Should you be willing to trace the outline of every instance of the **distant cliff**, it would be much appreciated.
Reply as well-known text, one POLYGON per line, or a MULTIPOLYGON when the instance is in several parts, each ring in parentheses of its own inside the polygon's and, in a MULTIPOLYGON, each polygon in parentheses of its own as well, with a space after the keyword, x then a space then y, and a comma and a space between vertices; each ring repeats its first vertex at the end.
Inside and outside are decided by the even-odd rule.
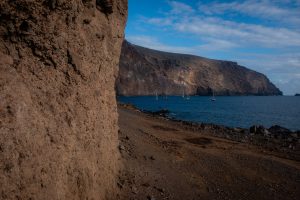
POLYGON ((153 50, 131 44, 125 40, 123 43, 119 67, 119 76, 116 85, 118 95, 153 95, 157 93, 159 95, 180 95, 184 93, 191 95, 210 95, 214 92, 217 95, 282 95, 282 92, 264 75, 239 65, 235 62, 216 60, 209 59, 197 56, 171 53, 153 50))

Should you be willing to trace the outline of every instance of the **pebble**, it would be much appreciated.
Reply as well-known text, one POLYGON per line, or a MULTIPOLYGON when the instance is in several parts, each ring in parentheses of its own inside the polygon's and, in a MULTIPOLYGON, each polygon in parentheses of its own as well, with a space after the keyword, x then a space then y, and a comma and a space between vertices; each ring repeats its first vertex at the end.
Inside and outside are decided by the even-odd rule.
POLYGON ((119 148, 119 150, 125 150, 125 146, 124 145, 120 145, 119 148))
POLYGON ((138 191, 137 187, 133 186, 132 185, 132 189, 131 187, 133 193, 136 194, 138 193, 138 191))
POLYGON ((152 156, 150 156, 151 161, 152 160, 154 160, 156 159, 152 156))
POLYGON ((148 195, 147 198, 149 200, 154 200, 156 199, 152 196, 148 195))

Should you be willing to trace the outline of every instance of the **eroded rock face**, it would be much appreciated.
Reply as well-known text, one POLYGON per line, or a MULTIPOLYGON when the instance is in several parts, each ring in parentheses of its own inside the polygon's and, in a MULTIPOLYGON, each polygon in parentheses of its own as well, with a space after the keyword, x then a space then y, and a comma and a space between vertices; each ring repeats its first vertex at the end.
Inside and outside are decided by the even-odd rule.
POLYGON ((117 75, 119 58, 127 14, 127 0, 105 0, 101 1, 91 0, 1 0, 0 5, 0 187, 0 199, 105 199, 114 198, 116 173, 119 169, 118 156, 117 115, 114 86, 115 79, 117 75))
POLYGON ((213 91, 217 95, 282 95, 281 91, 272 84, 265 75, 259 73, 238 65, 236 62, 214 60, 196 56, 170 53, 153 50, 134 45, 124 41, 120 61, 120 66, 119 77, 117 83, 117 93, 120 95, 155 95, 156 93, 160 95, 182 95, 183 93, 191 95, 212 95, 213 91))

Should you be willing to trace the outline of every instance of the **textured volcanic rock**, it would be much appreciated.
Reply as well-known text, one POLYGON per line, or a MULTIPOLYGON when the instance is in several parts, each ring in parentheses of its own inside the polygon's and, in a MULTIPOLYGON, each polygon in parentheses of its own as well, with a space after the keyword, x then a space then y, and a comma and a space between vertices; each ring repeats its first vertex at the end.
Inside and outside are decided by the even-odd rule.
POLYGON ((109 199, 115 193, 116 175, 119 169, 118 157, 117 112, 115 98, 114 83, 117 76, 119 56, 124 35, 124 27, 127 15, 127 0, 34 0, 1 0, 0 5, 0 199, 109 199))
POLYGON ((281 91, 272 84, 264 75, 241 66, 234 62, 226 61, 214 60, 196 56, 163 52, 149 49, 134 45, 124 41, 120 61, 119 77, 117 81, 117 93, 120 95, 152 95, 156 94, 179 95, 183 93, 191 95, 211 95, 213 91, 217 95, 282 95, 281 91))

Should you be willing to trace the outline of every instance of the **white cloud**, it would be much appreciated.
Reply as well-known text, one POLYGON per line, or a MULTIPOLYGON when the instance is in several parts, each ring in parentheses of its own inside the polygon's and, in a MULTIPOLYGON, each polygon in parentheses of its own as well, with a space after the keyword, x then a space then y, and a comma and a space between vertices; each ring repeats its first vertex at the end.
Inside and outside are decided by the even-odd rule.
POLYGON ((274 83, 282 90, 283 90, 285 95, 293 95, 297 93, 299 94, 300 92, 300 74, 296 74, 296 75, 291 74, 289 75, 284 75, 280 77, 277 79, 275 79, 274 83))
POLYGON ((169 12, 172 14, 190 14, 194 13, 194 9, 190 6, 186 4, 176 1, 168 1, 169 4, 172 8, 173 9, 169 12))
POLYGON ((208 37, 204 39, 205 43, 201 45, 198 45, 196 49, 197 49, 197 53, 199 53, 207 51, 220 51, 227 50, 229 49, 238 47, 238 44, 235 43, 230 41, 219 39, 214 38, 210 37, 208 37))
POLYGON ((283 54, 238 54, 239 59, 237 59, 240 63, 245 64, 247 64, 251 66, 255 66, 260 67, 262 68, 264 72, 271 73, 294 73, 292 72, 300 73, 300 53, 285 53, 283 54))
POLYGON ((300 53, 288 53, 284 54, 277 55, 267 54, 261 54, 239 55, 237 61, 240 64, 246 66, 250 68, 268 75, 271 81, 276 85, 283 91, 285 95, 291 95, 295 93, 300 93, 300 53))
POLYGON ((264 47, 279 47, 300 46, 300 32, 293 30, 285 28, 280 28, 268 27, 260 25, 252 24, 239 23, 231 21, 227 21, 219 18, 207 18, 200 16, 184 16, 186 17, 170 18, 152 18, 145 20, 146 22, 154 25, 163 26, 168 26, 172 29, 180 32, 192 34, 198 38, 213 37, 220 40, 226 40, 232 43, 239 43, 244 46, 248 45, 252 45, 264 47))
POLYGON ((134 44, 152 49, 176 53, 182 53, 189 54, 202 55, 200 54, 204 52, 221 51, 226 50, 235 47, 237 47, 237 44, 224 40, 220 40, 213 38, 209 37, 205 39, 206 43, 201 45, 187 46, 180 46, 168 45, 164 44, 158 40, 159 39, 154 37, 143 35, 135 35, 133 36, 129 36, 125 38, 130 42, 134 44))
POLYGON ((130 36, 126 37, 127 40, 132 43, 138 45, 152 49, 163 51, 171 52, 176 53, 188 53, 190 54, 194 52, 196 50, 192 47, 188 47, 178 46, 167 45, 160 42, 159 41, 157 38, 149 36, 141 35, 132 35, 134 36, 130 36))
POLYGON ((167 26, 172 25, 173 20, 169 18, 148 18, 150 19, 145 18, 145 19, 142 20, 148 22, 146 23, 153 24, 159 26, 167 26))
POLYGON ((297 12, 292 9, 288 9, 279 7, 275 4, 273 4, 268 1, 246 0, 247 1, 239 2, 235 1, 228 3, 211 3, 200 6, 201 12, 197 12, 190 6, 186 4, 174 1, 168 1, 171 8, 169 12, 164 17, 156 18, 145 18, 142 20, 146 23, 161 27, 170 31, 174 30, 179 32, 191 34, 201 39, 208 37, 213 37, 217 40, 229 41, 228 43, 240 44, 237 46, 255 46, 271 48, 290 47, 300 47, 300 28, 296 29, 287 28, 283 26, 279 27, 264 26, 259 24, 247 23, 225 20, 220 17, 203 15, 203 10, 207 13, 212 13, 230 11, 236 11, 240 12, 260 14, 265 17, 269 16, 283 20, 288 19, 298 20, 300 25, 300 11, 297 12))
POLYGON ((294 23, 300 23, 299 1, 294 3, 294 8, 284 6, 288 3, 290 4, 294 2, 288 1, 287 2, 283 1, 255 0, 246 0, 244 1, 238 1, 224 2, 220 1, 211 3, 203 3, 199 2, 199 10, 204 13, 208 15, 221 14, 228 12, 233 12, 245 14, 249 16, 257 17, 261 18, 289 23, 296 24, 294 23))

